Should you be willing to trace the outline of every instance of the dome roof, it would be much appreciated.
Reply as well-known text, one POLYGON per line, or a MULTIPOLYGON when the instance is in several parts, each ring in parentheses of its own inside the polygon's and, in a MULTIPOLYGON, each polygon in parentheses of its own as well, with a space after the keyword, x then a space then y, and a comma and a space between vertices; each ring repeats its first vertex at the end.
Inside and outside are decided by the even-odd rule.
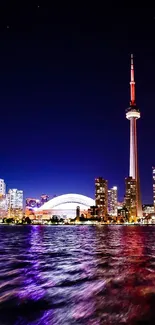
POLYGON ((61 195, 57 197, 55 197, 47 202, 36 211, 50 210, 55 209, 53 210, 60 209, 73 209, 73 205, 75 207, 80 206, 81 209, 85 210, 89 208, 90 206, 94 206, 96 201, 91 198, 83 195, 77 194, 64 194, 66 195, 61 195))

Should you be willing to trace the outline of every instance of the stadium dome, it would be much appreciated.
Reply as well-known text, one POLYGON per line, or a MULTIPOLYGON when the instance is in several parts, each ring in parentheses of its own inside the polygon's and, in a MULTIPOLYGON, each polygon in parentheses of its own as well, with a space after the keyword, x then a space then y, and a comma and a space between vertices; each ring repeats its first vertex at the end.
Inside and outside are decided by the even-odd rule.
POLYGON ((78 205, 80 207, 80 211, 87 211, 90 206, 94 206, 96 201, 91 198, 83 195, 77 194, 64 194, 66 195, 61 195, 52 199, 47 202, 42 206, 39 208, 38 208, 36 212, 43 211, 48 211, 51 215, 55 215, 65 218, 63 217, 70 218, 75 218, 76 214, 76 209, 78 205))

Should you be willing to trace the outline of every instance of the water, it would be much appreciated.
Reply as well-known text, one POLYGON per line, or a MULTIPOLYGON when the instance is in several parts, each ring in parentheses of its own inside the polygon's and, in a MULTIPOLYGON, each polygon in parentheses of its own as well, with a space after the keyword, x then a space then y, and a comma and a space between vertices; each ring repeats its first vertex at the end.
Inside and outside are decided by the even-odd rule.
POLYGON ((110 324, 132 324, 155 324, 155 226, 28 226, 12 226, 0 225, 0 325, 24 324, 39 325, 60 324, 64 325, 75 324, 87 324, 91 325, 110 324))

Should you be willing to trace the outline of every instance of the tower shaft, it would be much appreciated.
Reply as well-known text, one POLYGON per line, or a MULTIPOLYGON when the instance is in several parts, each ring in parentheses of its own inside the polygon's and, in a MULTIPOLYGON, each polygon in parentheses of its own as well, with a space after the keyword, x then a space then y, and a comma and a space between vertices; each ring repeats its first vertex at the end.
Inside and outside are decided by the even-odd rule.
POLYGON ((130 120, 130 161, 129 172, 129 176, 137 180, 137 135, 136 122, 136 118, 132 117, 130 120))

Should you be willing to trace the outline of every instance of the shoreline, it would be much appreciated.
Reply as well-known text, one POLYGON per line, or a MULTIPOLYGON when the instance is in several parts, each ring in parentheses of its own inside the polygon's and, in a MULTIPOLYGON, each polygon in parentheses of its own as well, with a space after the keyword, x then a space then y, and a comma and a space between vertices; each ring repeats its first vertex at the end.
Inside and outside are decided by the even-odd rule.
POLYGON ((49 224, 33 223, 29 224, 13 223, 8 223, 10 224, 4 223, 0 223, 0 227, 1 225, 4 226, 101 226, 99 227, 104 226, 155 226, 155 223, 141 224, 143 223, 118 223, 114 224, 102 223, 87 223, 73 223, 59 224, 57 223, 49 224))

